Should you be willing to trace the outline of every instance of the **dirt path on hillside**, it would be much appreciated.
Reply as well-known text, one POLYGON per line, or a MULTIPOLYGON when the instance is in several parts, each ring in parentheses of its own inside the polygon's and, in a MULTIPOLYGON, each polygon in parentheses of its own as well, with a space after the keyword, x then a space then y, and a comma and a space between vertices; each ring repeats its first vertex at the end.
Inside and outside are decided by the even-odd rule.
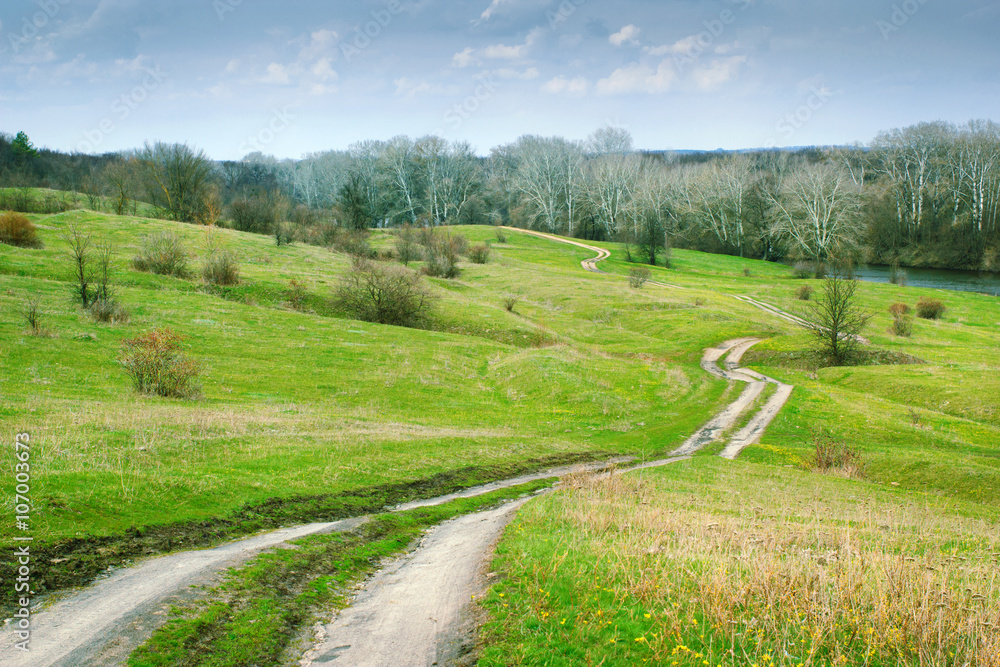
MULTIPOLYGON (((271 532, 204 550, 180 552, 151 559, 134 566, 115 571, 111 575, 32 614, 30 652, 26 653, 13 648, 18 639, 10 627, 0 630, 0 663, 6 667, 34 667, 120 664, 166 620, 166 611, 189 593, 192 586, 213 585, 224 570, 237 566, 264 550, 307 535, 352 530, 366 521, 366 516, 329 523, 316 523, 271 532)), ((403 511, 417 507, 439 505, 459 497, 472 497, 542 479, 555 478, 578 472, 596 472, 633 460, 630 456, 604 462, 559 467, 465 490, 457 493, 398 506, 392 511, 403 511)))
MULTIPOLYGON (((454 519, 430 531, 418 549, 393 563, 370 581, 354 606, 323 627, 319 641, 303 660, 304 665, 335 664, 392 666, 460 663, 465 643, 475 626, 473 598, 483 587, 482 570, 504 525, 525 500, 521 500, 487 512, 454 519)), ((165 621, 170 605, 193 595, 191 587, 216 584, 221 574, 264 550, 310 534, 352 530, 368 519, 360 517, 332 523, 318 523, 275 531, 201 551, 182 552, 156 558, 116 572, 87 588, 69 595, 32 615, 30 653, 14 650, 17 638, 10 626, 0 631, 0 662, 7 667, 34 667, 120 664, 165 621)), ((757 439, 786 400, 792 388, 738 366, 739 358, 758 340, 741 338, 707 350, 701 362, 706 372, 729 381, 749 383, 738 399, 725 408, 666 459, 634 465, 623 472, 674 463, 719 438, 734 425, 760 395, 766 383, 779 384, 779 390, 729 443, 724 454, 733 457, 757 439), (724 356, 728 360, 721 368, 718 363, 724 356)), ((533 481, 581 472, 597 473, 634 460, 627 457, 608 462, 555 468, 425 501, 400 505, 395 511, 447 502, 533 481)), ((586 270, 602 274, 596 263, 611 256, 607 250, 546 234, 518 231, 592 250, 598 255, 581 263, 586 270)))

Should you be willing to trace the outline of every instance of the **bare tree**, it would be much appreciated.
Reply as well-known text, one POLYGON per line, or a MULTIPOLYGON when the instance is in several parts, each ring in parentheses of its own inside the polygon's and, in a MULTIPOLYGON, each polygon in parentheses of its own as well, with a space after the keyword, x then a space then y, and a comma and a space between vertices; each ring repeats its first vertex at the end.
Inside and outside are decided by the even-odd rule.
POLYGON ((103 170, 102 177, 110 196, 112 208, 117 215, 123 215, 131 209, 134 213, 136 209, 136 201, 140 184, 139 173, 139 166, 135 158, 127 157, 121 157, 108 163, 103 170))
POLYGON ((818 263, 836 256, 846 257, 856 250, 864 228, 860 215, 861 193, 841 167, 828 163, 806 164, 786 175, 779 194, 771 196, 776 218, 772 228, 775 235, 788 241, 798 253, 818 263))
POLYGON ((211 184, 214 170, 212 163, 202 151, 197 151, 185 144, 147 143, 135 156, 145 182, 147 191, 153 203, 167 210, 173 219, 188 222, 195 221, 198 217, 211 184))

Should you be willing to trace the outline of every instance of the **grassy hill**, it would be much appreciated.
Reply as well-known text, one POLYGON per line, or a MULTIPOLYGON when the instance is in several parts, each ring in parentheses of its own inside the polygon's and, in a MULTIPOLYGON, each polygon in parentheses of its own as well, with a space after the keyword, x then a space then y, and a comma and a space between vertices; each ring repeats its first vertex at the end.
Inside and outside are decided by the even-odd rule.
MULTIPOLYGON (((835 504, 850 498, 888 498, 902 507, 928 506, 945 515, 975 516, 995 530, 1000 493, 1000 305, 995 297, 871 284, 859 287, 861 302, 877 315, 866 334, 878 348, 919 358, 923 364, 820 369, 809 365, 807 334, 732 297, 742 293, 802 315, 808 311, 786 266, 675 250, 671 269, 655 269, 653 278, 680 287, 631 289, 624 278, 630 268, 619 245, 602 268, 620 276, 586 274, 579 265, 591 252, 511 231, 488 265, 463 264, 459 279, 426 279, 438 302, 427 329, 409 329, 356 322, 336 311, 330 297, 351 262, 346 256, 310 245, 275 246, 272 238, 143 218, 119 217, 78 210, 48 216, 33 215, 44 249, 0 248, 0 422, 5 440, 22 431, 31 433, 31 531, 39 554, 52 555, 35 584, 43 590, 85 580, 105 567, 148 553, 197 545, 276 525, 345 516, 554 463, 626 453, 649 459, 672 450, 739 390, 709 377, 698 365, 702 350, 730 338, 753 336, 769 339, 745 359, 760 371, 796 385, 792 398, 763 439, 732 464, 715 462, 707 450, 695 462, 689 498, 744 476, 786 479, 796 489, 822 488, 835 504), (183 335, 185 351, 201 366, 201 397, 195 401, 136 395, 117 360, 122 341, 163 326, 183 335), (128 324, 97 324, 73 300, 72 267, 65 235, 71 227, 116 246, 115 281, 118 299, 132 312, 128 324), (129 264, 146 235, 168 230, 181 235, 196 270, 210 245, 232 249, 241 260, 242 283, 230 289, 137 272, 129 264), (864 480, 830 480, 806 471, 818 431, 859 451, 867 463, 864 480), (944 299, 949 310, 941 321, 916 321, 912 339, 890 336, 888 306, 897 300, 913 304, 924 294, 944 299), (20 310, 37 295, 48 336, 30 336, 20 310), (91 554, 65 565, 50 563, 66 553, 91 554), (305 299, 294 298, 291 280, 305 285, 305 299), (502 302, 510 293, 519 297, 513 313, 502 302)), ((526 531, 576 531, 560 494, 536 506, 551 520, 525 520, 526 531)), ((672 485, 691 468, 647 474, 656 486, 672 485)), ((475 242, 493 240, 492 228, 452 228, 475 242)), ((509 575, 548 561, 554 552, 539 550, 534 561, 509 566, 509 575)), ((670 493, 650 496, 657 508, 678 502, 670 493)), ((16 461, 8 452, 0 466, 12 480, 16 461)), ((0 492, 9 511, 15 506, 12 484, 0 492)), ((392 238, 376 232, 372 244, 389 248, 392 238)), ((7 542, 16 531, 7 521, 0 532, 7 542)))

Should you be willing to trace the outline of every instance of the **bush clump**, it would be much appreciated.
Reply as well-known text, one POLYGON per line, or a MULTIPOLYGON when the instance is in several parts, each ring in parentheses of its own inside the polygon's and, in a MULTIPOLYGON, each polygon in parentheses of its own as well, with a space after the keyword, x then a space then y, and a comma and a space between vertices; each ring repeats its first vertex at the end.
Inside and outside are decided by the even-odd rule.
POLYGON ((219 286, 230 286, 239 284, 240 280, 239 263, 236 254, 229 250, 212 250, 206 258, 202 268, 202 277, 206 283, 219 286))
POLYGON ((489 244, 478 244, 468 249, 468 256, 470 261, 476 264, 484 265, 489 262, 492 252, 489 244))
POLYGON ((188 255, 180 237, 175 232, 162 232, 144 237, 139 254, 133 258, 132 265, 136 270, 160 275, 174 276, 182 279, 189 274, 188 265, 188 255))
POLYGON ((794 277, 798 279, 807 279, 812 277, 813 273, 812 267, 809 263, 799 261, 793 267, 792 272, 794 277))
POLYGON ((894 303, 889 308, 889 312, 894 318, 898 318, 906 316, 912 312, 912 308, 908 304, 902 303, 894 303))
POLYGON ((838 473, 848 477, 864 477, 865 461, 860 450, 820 433, 814 440, 814 453, 809 465, 812 469, 822 473, 838 473))
POLYGON ((169 329, 158 329, 123 342, 119 360, 138 393, 171 398, 195 398, 200 390, 196 382, 199 371, 197 364, 185 356, 180 347, 181 337, 169 329))
POLYGON ((462 236, 440 236, 431 232, 429 240, 425 242, 425 266, 423 270, 427 275, 449 279, 458 277, 461 271, 458 265, 460 255, 467 249, 467 240, 462 236))
POLYGON ((918 317, 923 319, 936 320, 940 319, 946 310, 946 306, 940 300, 932 299, 924 297, 919 300, 916 309, 918 317))
POLYGON ((640 267, 634 267, 630 269, 629 276, 629 284, 632 288, 637 289, 642 288, 651 277, 651 270, 644 266, 640 267))
POLYGON ((95 322, 114 324, 126 324, 130 319, 130 315, 127 309, 123 305, 113 298, 98 298, 91 303, 88 310, 95 322))
POLYGON ((24 214, 13 212, 0 213, 0 243, 17 247, 28 248, 42 248, 43 246, 37 235, 37 228, 24 214))
POLYGON ((814 289, 808 285, 804 285, 799 287, 796 291, 796 296, 798 300, 805 301, 809 301, 813 295, 814 289))
POLYGON ((499 226, 495 228, 495 236, 497 243, 501 244, 505 244, 509 241, 505 230, 499 226))
POLYGON ((377 263, 366 259, 357 259, 348 273, 344 276, 335 296, 335 304, 337 308, 360 320, 382 324, 412 327, 420 325, 428 317, 432 304, 432 297, 423 285, 420 275, 401 266, 377 263))

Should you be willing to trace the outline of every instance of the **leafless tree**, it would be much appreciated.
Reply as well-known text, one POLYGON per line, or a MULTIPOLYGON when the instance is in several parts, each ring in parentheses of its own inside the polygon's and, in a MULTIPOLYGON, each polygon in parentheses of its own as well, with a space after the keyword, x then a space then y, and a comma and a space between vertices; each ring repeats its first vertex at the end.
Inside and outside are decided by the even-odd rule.
POLYGON ((856 250, 863 232, 863 223, 859 215, 861 200, 861 191, 840 166, 826 162, 805 165, 787 174, 779 194, 772 196, 775 218, 772 229, 775 235, 786 240, 799 254, 820 263, 834 256, 846 257, 856 250))

